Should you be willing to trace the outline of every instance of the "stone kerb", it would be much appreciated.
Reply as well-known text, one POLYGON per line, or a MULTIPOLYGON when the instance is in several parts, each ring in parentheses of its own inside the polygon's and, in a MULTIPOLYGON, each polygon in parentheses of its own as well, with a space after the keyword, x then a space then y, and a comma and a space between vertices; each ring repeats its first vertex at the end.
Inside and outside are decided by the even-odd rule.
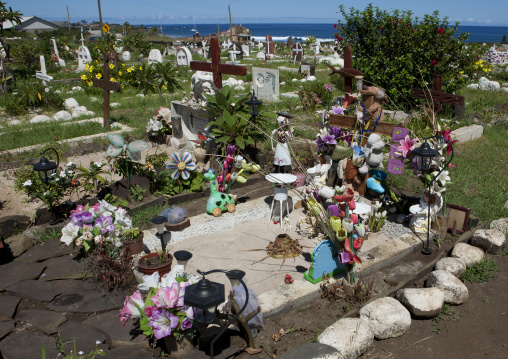
POLYGON ((504 233, 496 229, 482 229, 475 231, 471 240, 471 244, 484 250, 488 253, 495 254, 501 254, 506 242, 506 238, 504 233))

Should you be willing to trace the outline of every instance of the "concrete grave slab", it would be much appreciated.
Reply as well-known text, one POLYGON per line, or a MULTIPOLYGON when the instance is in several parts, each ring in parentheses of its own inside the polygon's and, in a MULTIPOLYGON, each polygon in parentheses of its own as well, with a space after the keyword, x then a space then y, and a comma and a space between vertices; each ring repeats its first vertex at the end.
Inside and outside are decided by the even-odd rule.
POLYGON ((468 126, 460 128, 451 132, 450 135, 452 139, 460 140, 458 141, 462 143, 477 139, 481 137, 483 133, 483 126, 479 125, 470 125, 472 126, 468 126))
POLYGON ((11 320, 7 320, 9 321, 4 321, 0 322, 0 339, 1 339, 10 333, 14 329, 15 325, 15 321, 11 320))

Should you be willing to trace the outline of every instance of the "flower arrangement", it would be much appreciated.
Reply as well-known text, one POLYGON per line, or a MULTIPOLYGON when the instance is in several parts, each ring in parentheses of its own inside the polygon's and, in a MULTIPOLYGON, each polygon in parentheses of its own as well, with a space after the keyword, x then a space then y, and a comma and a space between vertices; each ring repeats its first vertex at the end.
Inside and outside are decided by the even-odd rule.
POLYGON ((121 238, 124 231, 131 228, 132 222, 125 209, 120 207, 116 207, 101 199, 96 205, 92 206, 88 204, 86 206, 78 205, 76 209, 70 212, 70 221, 62 230, 62 236, 59 240, 68 245, 78 246, 83 245, 86 252, 91 251, 97 243, 111 244, 117 247, 122 246, 121 238))
POLYGON ((341 128, 333 126, 324 126, 317 135, 317 138, 315 142, 318 146, 318 154, 325 155, 331 155, 334 151, 339 141, 342 141, 348 145, 348 147, 351 145, 352 137, 351 131, 341 128))
POLYGON ((123 326, 131 319, 139 322, 140 329, 146 337, 161 339, 166 337, 173 336, 178 339, 185 334, 194 334, 193 327, 193 312, 191 308, 184 305, 184 300, 185 288, 196 281, 186 275, 175 278, 168 273, 159 279, 159 273, 156 272, 149 276, 144 276, 143 281, 138 287, 138 289, 132 296, 127 296, 124 302, 124 307, 119 316, 123 326))
POLYGON ((387 212, 386 210, 382 210, 382 206, 381 203, 376 201, 376 202, 372 203, 372 212, 369 218, 368 227, 370 232, 379 232, 379 231, 383 225, 387 217, 387 212))
POLYGON ((146 131, 149 136, 155 136, 173 132, 170 121, 171 117, 171 110, 165 107, 161 107, 154 113, 153 117, 148 122, 146 126, 146 131))
MULTIPOLYGON (((235 182, 244 183, 248 182, 246 177, 245 170, 241 167, 245 165, 247 169, 248 166, 242 156, 238 155, 234 156, 236 148, 236 145, 228 145, 226 149, 226 157, 222 164, 222 174, 217 176, 218 190, 220 192, 229 194, 235 182)), ((252 165, 250 168, 252 169, 252 165)))

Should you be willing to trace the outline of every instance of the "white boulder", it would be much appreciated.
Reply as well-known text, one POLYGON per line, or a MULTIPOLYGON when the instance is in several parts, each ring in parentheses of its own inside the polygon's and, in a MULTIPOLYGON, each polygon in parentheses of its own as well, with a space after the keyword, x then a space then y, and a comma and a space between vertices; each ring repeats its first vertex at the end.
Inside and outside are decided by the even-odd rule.
POLYGON ((61 121, 67 121, 71 119, 72 117, 71 113, 70 113, 67 111, 58 111, 53 117, 54 120, 61 121))
POLYGON ((444 302, 445 294, 441 288, 435 287, 431 288, 408 288, 397 291, 396 295, 396 299, 400 301, 409 311, 413 316, 421 318, 433 318, 440 314, 444 302))
POLYGON ((500 219, 492 221, 490 224, 490 228, 492 229, 496 229, 500 231, 506 235, 508 235, 508 218, 500 218, 500 219))
POLYGON ((426 282, 427 287, 436 287, 441 288, 444 292, 444 301, 451 304, 458 305, 463 304, 467 300, 469 296, 467 287, 456 277, 448 271, 440 270, 434 270, 429 276, 426 282))
POLYGON ((87 110, 88 109, 84 106, 79 106, 72 111, 72 118, 76 118, 82 116, 88 115, 92 116, 96 114, 95 113, 91 111, 87 110))
POLYGON ((228 85, 231 87, 243 85, 244 83, 244 81, 242 80, 238 80, 232 77, 231 77, 224 81, 223 82, 223 86, 228 85))
POLYGON ((64 106, 67 110, 79 107, 79 105, 77 101, 73 98, 66 98, 64 102, 64 106))
POLYGON ((80 91, 83 89, 79 86, 74 86, 76 87, 72 87, 71 91, 74 91, 72 92, 76 91, 80 91))
MULTIPOLYGON (((45 115, 38 115, 34 117, 28 122, 32 123, 39 123, 52 121, 53 120, 49 117, 45 115)), ((10 124, 13 125, 12 120, 10 124)))
POLYGON ((317 339, 318 343, 330 345, 339 351, 341 359, 356 359, 365 353, 372 343, 374 339, 374 334, 367 321, 356 318, 345 318, 337 321, 329 327, 325 329, 317 339))
POLYGON ((316 81, 316 77, 311 75, 312 76, 309 76, 307 77, 307 81, 316 81))
POLYGON ((496 229, 481 229, 476 231, 475 231, 471 240, 471 245, 478 247, 484 250, 488 253, 495 254, 501 254, 506 242, 506 238, 504 233, 496 229))
POLYGON ((469 89, 473 89, 475 90, 479 89, 480 85, 479 87, 479 84, 470 84, 465 88, 469 89))
POLYGON ((121 106, 120 103, 111 103, 110 106, 110 108, 115 108, 121 106))
POLYGON ((434 270, 444 270, 449 272, 457 277, 460 277, 466 270, 466 265, 462 259, 458 258, 448 257, 447 257, 440 259, 436 264, 434 270))
POLYGON ((319 63, 324 63, 335 66, 343 67, 344 65, 344 61, 338 54, 334 53, 334 54, 330 56, 322 57, 323 58, 319 59, 319 63))
POLYGON ((451 257, 459 258, 463 260, 467 267, 471 266, 481 261, 484 255, 484 251, 481 249, 465 243, 457 243, 454 247, 451 253, 451 257))
POLYGON ((373 301, 361 308, 359 312, 360 318, 368 321, 376 339, 384 339, 401 336, 403 334, 408 330, 411 324, 411 317, 409 312, 400 302, 393 298, 389 297, 385 297, 373 301))
POLYGON ((479 81, 479 89, 484 90, 491 91, 495 91, 500 90, 501 87, 498 81, 492 81, 484 77, 481 77, 479 81))
POLYGON ((8 122, 9 126, 13 126, 20 125, 22 122, 19 120, 13 120, 8 122))

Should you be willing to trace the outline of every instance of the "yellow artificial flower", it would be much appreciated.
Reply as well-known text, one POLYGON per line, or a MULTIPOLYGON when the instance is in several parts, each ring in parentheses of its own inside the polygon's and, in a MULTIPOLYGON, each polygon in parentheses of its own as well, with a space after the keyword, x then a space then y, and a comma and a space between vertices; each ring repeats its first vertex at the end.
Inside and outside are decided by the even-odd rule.
POLYGON ((96 74, 95 78, 96 77, 98 79, 99 79, 103 76, 101 75, 103 74, 100 73, 96 74))
POLYGON ((110 78, 110 81, 115 82, 117 81, 113 78, 110 78))

